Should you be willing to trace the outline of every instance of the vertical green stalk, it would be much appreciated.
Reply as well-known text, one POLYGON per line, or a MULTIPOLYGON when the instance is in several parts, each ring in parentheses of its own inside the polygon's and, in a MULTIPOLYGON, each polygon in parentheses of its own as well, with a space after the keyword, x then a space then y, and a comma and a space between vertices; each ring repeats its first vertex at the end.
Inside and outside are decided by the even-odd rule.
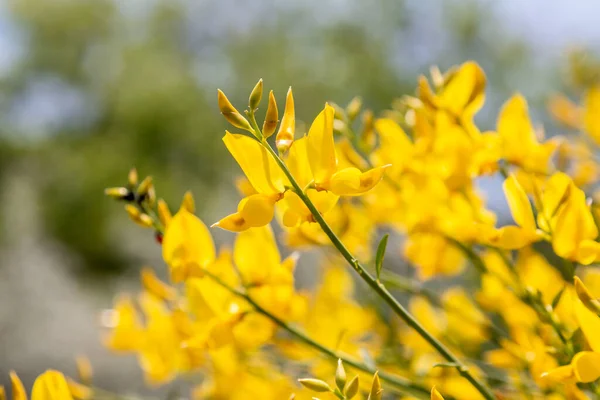
POLYGON ((443 344, 429 333, 391 294, 382 283, 375 279, 344 245, 324 219, 318 210, 299 185, 281 158, 275 152, 268 142, 263 141, 262 144, 274 158, 290 182, 294 191, 300 198, 310 211, 316 221, 335 247, 348 263, 359 275, 392 309, 404 322, 412 328, 432 346, 447 361, 455 365, 459 374, 468 380, 482 395, 485 399, 494 400, 495 396, 486 384, 474 377, 463 363, 443 344))

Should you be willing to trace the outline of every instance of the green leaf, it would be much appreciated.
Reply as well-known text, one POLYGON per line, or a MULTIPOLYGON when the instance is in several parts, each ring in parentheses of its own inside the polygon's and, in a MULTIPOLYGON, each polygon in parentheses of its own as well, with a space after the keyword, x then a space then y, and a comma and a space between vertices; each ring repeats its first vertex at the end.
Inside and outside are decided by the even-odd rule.
POLYGON ((455 368, 459 367, 459 365, 455 363, 447 362, 449 363, 439 363, 435 364, 432 368, 440 367, 445 368, 455 368))
POLYGON ((385 234, 381 240, 378 246, 376 254, 376 258, 375 262, 376 266, 376 274, 378 281, 380 278, 380 274, 382 269, 384 256, 385 254, 386 249, 389 236, 389 234, 385 234))
POLYGON ((566 286, 564 286, 554 297, 551 304, 552 304, 552 308, 555 309, 558 305, 566 288, 566 286))

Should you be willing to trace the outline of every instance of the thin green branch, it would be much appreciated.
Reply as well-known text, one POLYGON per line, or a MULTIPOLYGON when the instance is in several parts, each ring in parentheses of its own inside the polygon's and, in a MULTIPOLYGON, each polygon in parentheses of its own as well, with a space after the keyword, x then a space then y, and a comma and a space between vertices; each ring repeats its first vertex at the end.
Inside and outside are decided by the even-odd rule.
POLYGON ((268 143, 263 141, 263 145, 273 157, 284 173, 290 182, 294 191, 300 198, 310 211, 316 221, 335 247, 349 264, 359 275, 392 309, 404 322, 412 328, 432 346, 447 361, 455 364, 459 374, 468 380, 482 395, 485 399, 492 400, 496 398, 493 392, 481 381, 471 374, 467 366, 462 363, 447 347, 432 335, 396 300, 382 283, 377 281, 351 253, 336 235, 312 202, 303 191, 283 161, 268 143))

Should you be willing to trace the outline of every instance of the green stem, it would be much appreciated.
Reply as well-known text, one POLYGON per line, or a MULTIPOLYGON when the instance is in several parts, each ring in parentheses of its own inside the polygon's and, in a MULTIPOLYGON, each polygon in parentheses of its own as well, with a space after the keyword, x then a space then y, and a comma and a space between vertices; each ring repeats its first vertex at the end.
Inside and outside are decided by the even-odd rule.
POLYGON ((392 309, 404 322, 412 328, 432 346, 447 361, 455 364, 459 374, 465 378, 482 394, 485 399, 492 400, 496 398, 491 390, 482 382, 473 376, 465 365, 443 344, 429 333, 391 294, 382 283, 376 280, 352 254, 345 246, 333 231, 324 219, 313 203, 303 191, 281 158, 275 152, 268 143, 263 142, 263 146, 269 151, 290 182, 294 191, 300 198, 310 211, 316 221, 328 237, 332 243, 348 263, 359 275, 392 309))
MULTIPOLYGON (((205 270, 204 273, 219 285, 233 294, 242 298, 252 306, 256 312, 261 314, 292 335, 305 344, 330 357, 335 360, 340 359, 346 364, 369 374, 374 374, 377 370, 362 363, 341 352, 335 351, 317 342, 299 330, 289 325, 284 321, 271 313, 256 302, 246 293, 230 286, 224 282, 217 276, 210 272, 205 270)), ((385 372, 379 371, 379 377, 390 384, 400 391, 410 393, 421 398, 427 398, 429 391, 422 387, 404 378, 393 375, 385 372)))

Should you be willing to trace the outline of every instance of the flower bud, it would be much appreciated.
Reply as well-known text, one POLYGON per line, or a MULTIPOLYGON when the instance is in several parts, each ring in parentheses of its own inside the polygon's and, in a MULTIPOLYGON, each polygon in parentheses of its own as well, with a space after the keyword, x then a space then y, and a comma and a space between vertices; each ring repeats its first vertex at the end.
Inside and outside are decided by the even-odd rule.
POLYGON ((181 206, 181 208, 185 209, 192 214, 195 213, 195 202, 192 193, 188 190, 184 195, 181 206))
POLYGON ((338 364, 336 372, 335 379, 336 385, 339 389, 341 391, 344 389, 346 382, 347 379, 345 370, 342 363, 341 359, 338 359, 338 364))
POLYGON ((250 124, 233 106, 222 91, 218 88, 218 105, 221 112, 227 121, 234 126, 238 128, 253 132, 253 130, 250 125, 250 124))
POLYGON ((129 198, 129 197, 133 197, 132 194, 127 188, 123 187, 112 187, 114 188, 109 188, 105 189, 105 195, 120 200, 125 200, 129 198))
POLYGON ((128 183, 132 189, 133 188, 138 185, 138 174, 136 168, 133 168, 129 171, 128 176, 128 183))
POLYGON ((359 382, 358 375, 357 375, 349 382, 345 389, 344 394, 348 400, 352 399, 358 392, 359 388, 359 382))
POLYGON ((298 382, 308 389, 317 392, 331 392, 332 390, 327 383, 321 380, 312 378, 307 378, 303 379, 299 379, 298 382))
POLYGON ((286 152, 292 144, 294 140, 295 130, 295 117, 294 102, 292 88, 290 87, 287 94, 285 108, 279 130, 276 137, 276 146, 279 152, 282 153, 286 152))
POLYGON ((277 126, 278 120, 278 110, 275 98, 272 89, 269 94, 269 101, 267 110, 263 126, 263 137, 267 138, 273 135, 277 126))
POLYGON ((578 276, 574 276, 574 285, 576 293, 578 297, 585 306, 587 308, 596 314, 600 314, 600 301, 593 297, 593 296, 585 286, 578 276))
POLYGON ((257 83, 253 89, 249 97, 249 109, 251 110, 255 110, 258 106, 262 98, 263 88, 263 82, 262 77, 257 83))
POLYGON ((346 113, 350 121, 352 121, 357 117, 361 110, 362 106, 362 100, 358 95, 351 100, 346 109, 346 113))
POLYGON ((157 208, 158 217, 162 225, 166 228, 166 227, 169 223, 172 217, 172 215, 169 209, 167 204, 163 199, 159 199, 158 201, 157 208))
POLYGON ((138 208, 131 204, 126 204, 125 209, 129 216, 132 221, 141 226, 147 228, 153 226, 153 222, 151 218, 146 214, 141 212, 138 208))
POLYGON ((383 391, 378 373, 379 372, 375 372, 370 392, 367 400, 381 400, 383 391))
POLYGON ((78 376, 80 381, 87 384, 91 383, 93 371, 90 361, 86 356, 81 355, 76 357, 75 362, 76 360, 76 367, 78 376))
POLYGON ((148 176, 141 182, 137 189, 137 193, 139 196, 143 196, 147 195, 152 185, 152 177, 148 176))

